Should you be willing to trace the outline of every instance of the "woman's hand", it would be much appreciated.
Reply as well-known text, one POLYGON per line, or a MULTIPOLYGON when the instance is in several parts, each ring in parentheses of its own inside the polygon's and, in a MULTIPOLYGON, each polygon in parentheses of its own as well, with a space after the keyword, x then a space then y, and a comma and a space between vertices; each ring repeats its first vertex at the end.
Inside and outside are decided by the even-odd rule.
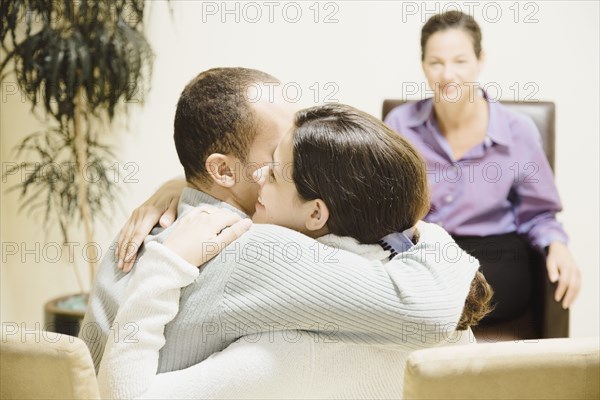
POLYGON ((171 225, 176 218, 179 199, 183 190, 187 184, 185 180, 178 179, 169 181, 160 187, 158 191, 139 207, 134 210, 132 214, 123 227, 120 232, 117 245, 117 255, 118 263, 117 267, 125 272, 129 272, 132 268, 137 257, 138 251, 145 238, 151 231, 154 226, 158 223, 165 228, 171 225))
POLYGON ((579 292, 581 284, 581 272, 579 268, 576 264, 567 246, 561 242, 556 241, 551 243, 548 249, 548 254, 546 260, 546 264, 549 278, 551 282, 559 282, 555 294, 555 299, 557 302, 562 300, 562 308, 567 309, 574 302, 579 292))
POLYGON ((163 244, 186 261, 195 266, 200 266, 214 257, 219 253, 229 244, 238 238, 252 226, 251 220, 247 218, 243 219, 238 215, 228 210, 205 205, 201 205, 188 213, 178 220, 173 230, 163 244))

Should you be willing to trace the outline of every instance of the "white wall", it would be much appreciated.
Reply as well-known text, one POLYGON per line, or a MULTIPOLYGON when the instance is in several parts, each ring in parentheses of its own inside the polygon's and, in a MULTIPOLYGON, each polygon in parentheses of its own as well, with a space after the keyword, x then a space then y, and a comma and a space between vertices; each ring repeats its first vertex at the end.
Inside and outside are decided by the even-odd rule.
MULTIPOLYGON (((557 184, 566 210, 559 216, 571 236, 571 248, 583 272, 583 289, 572 311, 571 336, 599 335, 598 215, 599 193, 598 137, 599 39, 598 3, 586 1, 512 2, 456 2, 447 7, 439 3, 372 1, 275 3, 271 6, 260 1, 252 3, 228 2, 226 7, 234 13, 223 14, 223 2, 174 2, 172 17, 164 3, 151 2, 148 17, 148 33, 157 55, 152 88, 144 108, 131 113, 128 133, 123 124, 114 127, 106 137, 110 143, 118 144, 121 165, 136 166, 133 176, 137 183, 123 182, 122 209, 131 210, 146 198, 163 180, 182 174, 172 142, 172 123, 176 101, 185 84, 202 70, 217 66, 246 66, 265 70, 288 84, 290 100, 297 98, 294 88, 300 88, 299 104, 307 106, 327 100, 326 96, 358 107, 379 116, 383 98, 406 97, 406 83, 425 85, 420 68, 419 34, 421 25, 432 13, 458 6, 468 12, 470 7, 483 29, 487 66, 481 81, 501 90, 503 99, 523 98, 529 94, 534 99, 555 101, 557 106, 557 184), (299 8, 302 14, 298 22, 292 23, 299 8), (338 22, 323 23, 327 15, 338 22), (313 21, 318 7, 318 22, 313 21)), ((44 243, 59 241, 57 236, 45 236, 39 221, 17 213, 17 196, 3 192, 14 180, 2 185, 2 215, 1 321, 33 324, 42 320, 42 304, 50 297, 77 290, 76 280, 68 264, 44 262, 44 243), (40 263, 22 249, 35 249, 35 242, 40 242, 40 263), (16 255, 5 254, 7 243, 17 243, 19 250, 16 255)), ((40 126, 18 92, 14 95, 8 78, 2 85, 1 119, 2 163, 15 161, 10 149, 24 136, 40 126)), ((109 227, 100 229, 98 239, 104 251, 126 218, 125 211, 116 211, 109 227)))

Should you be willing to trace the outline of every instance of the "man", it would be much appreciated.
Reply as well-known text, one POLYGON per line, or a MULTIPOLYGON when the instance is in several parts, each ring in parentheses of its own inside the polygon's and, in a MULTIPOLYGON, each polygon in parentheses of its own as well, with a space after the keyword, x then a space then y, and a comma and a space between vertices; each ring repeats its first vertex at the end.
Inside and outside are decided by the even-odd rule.
MULTIPOLYGON (((187 186, 198 190, 186 190, 180 203, 188 205, 211 204, 226 208, 243 216, 253 214, 259 186, 252 180, 252 172, 272 161, 272 152, 291 123, 295 109, 272 90, 265 86, 279 83, 275 77, 260 71, 242 68, 216 68, 201 73, 187 85, 178 102, 174 125, 175 144, 186 175, 187 186)), ((97 372, 99 367, 108 333, 129 280, 128 271, 133 267, 133 263, 125 263, 108 254, 102 261, 97 274, 88 307, 79 335, 89 347, 97 372)), ((152 232, 153 239, 162 242, 170 230, 158 228, 152 232)), ((139 251, 140 258, 145 252, 142 246, 139 251)), ((180 204, 179 217, 183 213, 180 204)))
MULTIPOLYGON (((199 278, 181 291, 179 312, 164 330, 166 342, 160 349, 159 372, 180 370, 199 363, 247 334, 286 329, 296 329, 332 335, 335 340, 349 343, 401 345, 413 349, 435 344, 444 339, 440 330, 456 323, 461 313, 470 282, 477 267, 477 262, 465 262, 462 269, 443 264, 439 269, 426 259, 428 254, 420 253, 409 256, 405 264, 395 259, 382 268, 377 268, 369 261, 349 252, 337 252, 334 260, 326 260, 330 254, 315 252, 313 243, 304 235, 279 227, 264 225, 238 239, 239 268, 228 260, 218 257, 202 266, 199 278), (282 247, 296 245, 303 268, 297 268, 279 254, 274 257, 243 253, 257 241, 271 242, 282 247)), ((273 77, 259 71, 237 68, 221 68, 203 72, 187 86, 181 96, 175 118, 175 142, 180 160, 185 170, 188 186, 182 194, 178 209, 179 219, 195 207, 204 204, 226 208, 242 215, 253 214, 259 186, 249 177, 256 169, 272 161, 271 154, 291 121, 290 107, 272 97, 272 92, 265 90, 249 95, 247 88, 276 81, 273 77)), ((130 276, 120 271, 114 260, 103 260, 97 276, 80 336, 88 344, 97 370, 109 333, 124 327, 111 327, 130 276), (90 335, 90 328, 99 328, 99 336, 90 335)), ((141 257, 155 256, 158 262, 177 262, 176 257, 154 242, 162 243, 171 231, 167 229, 155 231, 145 244, 150 250, 141 249, 141 257)))

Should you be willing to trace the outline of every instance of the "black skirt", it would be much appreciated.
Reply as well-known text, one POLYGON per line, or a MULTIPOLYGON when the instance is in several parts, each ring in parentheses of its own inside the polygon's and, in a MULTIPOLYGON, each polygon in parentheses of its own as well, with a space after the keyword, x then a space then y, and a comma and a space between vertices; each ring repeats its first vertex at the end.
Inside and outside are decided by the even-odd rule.
POLYGON ((544 263, 544 257, 530 246, 527 241, 515 233, 483 237, 467 236, 454 236, 457 244, 467 252, 478 259, 480 263, 480 269, 495 292, 491 302, 496 308, 481 322, 496 322, 516 318, 523 314, 531 303, 532 297, 536 295, 533 288, 533 279, 535 271, 539 271, 540 263, 544 263))

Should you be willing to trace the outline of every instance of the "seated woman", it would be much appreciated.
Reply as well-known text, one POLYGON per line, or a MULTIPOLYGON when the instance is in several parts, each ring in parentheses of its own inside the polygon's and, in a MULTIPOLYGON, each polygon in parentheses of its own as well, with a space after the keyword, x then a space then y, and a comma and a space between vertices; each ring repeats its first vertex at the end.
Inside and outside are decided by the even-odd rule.
MULTIPOLYGON (((551 282, 558 282, 554 297, 566 309, 576 300, 581 282, 580 271, 567 247, 567 235, 555 216, 561 209, 558 192, 553 180, 552 172, 541 145, 539 132, 532 120, 505 107, 500 102, 491 100, 479 86, 478 81, 484 62, 480 27, 472 16, 455 10, 430 17, 421 30, 421 60, 424 74, 435 97, 399 106, 387 115, 385 122, 414 145, 426 160, 431 191, 431 208, 424 220, 442 225, 455 239, 457 243, 480 261, 482 270, 494 290, 494 311, 481 323, 509 321, 522 315, 531 302, 533 269, 539 254, 545 256, 547 274, 551 282)), ((506 337, 539 337, 540 332, 494 332, 506 337)))
MULTIPOLYGON (((424 163, 413 147, 375 118, 348 106, 329 105, 298 111, 293 126, 275 150, 273 164, 256 171, 255 177, 260 187, 253 228, 245 236, 249 223, 229 211, 202 206, 181 218, 163 244, 151 242, 133 270, 125 301, 119 310, 105 351, 98 378, 104 397, 335 397, 397 397, 401 395, 404 362, 410 351, 440 343, 440 337, 475 324, 487 311, 491 292, 482 275, 477 271, 478 263, 448 240, 449 236, 438 226, 419 221, 427 211, 428 197, 424 163), (431 292, 430 308, 413 309, 407 307, 404 315, 386 315, 388 324, 398 324, 399 340, 386 348, 380 316, 365 314, 360 302, 353 303, 350 280, 340 281, 327 301, 348 303, 346 312, 357 319, 371 319, 372 327, 366 328, 356 324, 335 326, 286 325, 268 319, 272 301, 281 302, 293 309, 296 303, 302 303, 307 322, 311 320, 311 293, 297 290, 287 299, 269 297, 281 289, 268 280, 270 275, 310 274, 310 265, 297 256, 274 269, 264 268, 265 281, 249 283, 239 271, 247 268, 243 249, 253 246, 250 259, 263 249, 277 247, 272 243, 245 240, 248 234, 260 235, 263 224, 275 224, 306 234, 296 245, 306 251, 328 251, 310 238, 335 246, 338 252, 332 252, 332 269, 342 267, 333 262, 345 252, 353 252, 371 260, 368 268, 385 268, 388 273, 404 278, 395 280, 398 289, 410 304, 412 292, 426 290, 428 281, 442 281, 445 293, 431 292), (159 351, 165 342, 164 327, 176 316, 182 288, 195 281, 199 274, 197 266, 203 264, 238 237, 216 260, 222 261, 216 273, 228 275, 222 292, 207 290, 204 294, 212 317, 205 322, 212 329, 215 321, 233 320, 248 328, 246 335, 223 351, 183 370, 157 374, 159 351), (129 342, 123 339, 127 324, 135 324, 136 339, 129 342), (440 307, 448 310, 448 326, 438 326, 440 307), (372 340, 354 344, 351 339, 366 333, 372 340), (252 316, 244 315, 244 301, 252 302, 252 316), (368 382, 358 384, 369 370, 368 382)), ((380 296, 369 300, 374 304, 388 301, 382 286, 380 296)), ((198 347, 205 344, 206 332, 198 331, 198 347)), ((285 258, 283 249, 268 254, 274 259, 285 258)), ((351 265, 346 267, 348 276, 359 271, 351 265)), ((202 265, 202 277, 213 264, 202 265)), ((278 227, 283 239, 286 229, 278 227)))

